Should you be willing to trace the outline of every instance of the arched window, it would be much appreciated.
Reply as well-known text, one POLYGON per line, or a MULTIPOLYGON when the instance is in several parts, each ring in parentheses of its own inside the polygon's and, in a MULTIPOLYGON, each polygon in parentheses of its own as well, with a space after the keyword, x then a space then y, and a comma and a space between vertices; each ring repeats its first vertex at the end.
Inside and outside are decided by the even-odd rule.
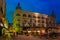
POLYGON ((26 14, 23 14, 23 17, 26 17, 26 14))
POLYGON ((38 18, 40 18, 39 15, 38 18))
POLYGON ((40 23, 40 20, 38 20, 38 23, 40 23))
POLYGON ((29 15, 27 16, 31 18, 31 15, 29 15))
POLYGON ((44 17, 41 18, 44 19, 44 17))
POLYGON ((44 23, 44 21, 41 22, 44 23))
POLYGON ((16 16, 20 16, 19 12, 18 14, 17 12, 16 16))
POLYGON ((2 7, 0 7, 0 11, 3 13, 2 7))
POLYGON ((38 28, 39 27, 42 25, 38 24, 38 28))
POLYGON ((33 16, 33 18, 36 18, 36 16, 33 16))

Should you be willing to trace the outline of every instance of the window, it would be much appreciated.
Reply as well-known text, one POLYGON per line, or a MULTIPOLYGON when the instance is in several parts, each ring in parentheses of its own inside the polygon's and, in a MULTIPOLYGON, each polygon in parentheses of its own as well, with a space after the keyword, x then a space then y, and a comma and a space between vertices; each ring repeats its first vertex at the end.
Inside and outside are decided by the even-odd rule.
POLYGON ((23 14, 23 17, 26 17, 26 14, 23 14))
POLYGON ((53 23, 51 22, 50 20, 49 24, 53 23))
POLYGON ((36 25, 37 24, 33 23, 33 27, 36 27, 36 25))
POLYGON ((40 27, 40 24, 38 24, 38 27, 40 27))
POLYGON ((32 19, 30 19, 30 22, 32 22, 32 19))
POLYGON ((20 19, 17 19, 17 21, 20 21, 20 19))
POLYGON ((37 21, 40 23, 40 20, 37 21))
POLYGON ((31 18, 31 15, 29 15, 27 16, 31 18))
POLYGON ((44 21, 41 22, 44 23, 44 21))
POLYGON ((16 20, 19 22, 20 22, 20 19, 16 20))
POLYGON ((33 16, 33 18, 36 18, 36 16, 33 16))
POLYGON ((18 24, 15 25, 20 26, 19 22, 18 24))
POLYGON ((23 27, 23 30, 26 30, 26 27, 23 27))
POLYGON ((41 18, 44 19, 44 17, 41 18))
POLYGON ((39 15, 38 18, 40 18, 39 15))
POLYGON ((16 13, 16 16, 20 16, 19 12, 17 15, 16 13))
POLYGON ((42 27, 44 27, 44 24, 42 24, 42 27))
POLYGON ((0 11, 3 13, 2 7, 0 7, 0 11))
POLYGON ((33 23, 37 22, 35 21, 37 20, 32 20, 33 23))
POLYGON ((46 18, 47 23, 49 20, 49 18, 46 18))

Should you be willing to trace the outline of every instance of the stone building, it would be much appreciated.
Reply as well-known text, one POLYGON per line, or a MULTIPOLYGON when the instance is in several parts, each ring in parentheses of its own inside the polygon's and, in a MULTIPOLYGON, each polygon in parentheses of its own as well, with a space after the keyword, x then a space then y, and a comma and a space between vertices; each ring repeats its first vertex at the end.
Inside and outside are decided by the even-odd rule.
POLYGON ((2 27, 4 23, 5 15, 5 0, 0 0, 0 37, 2 34, 2 27))
POLYGON ((57 33, 59 33, 60 35, 60 22, 56 24, 58 25, 55 27, 57 27, 56 32, 57 33))
POLYGON ((47 22, 47 27, 56 27, 56 19, 55 21, 56 17, 54 13, 54 11, 52 11, 52 13, 49 17, 48 15, 47 22))
POLYGON ((0 22, 4 23, 5 13, 6 6, 5 1, 6 0, 0 0, 0 22))
MULTIPOLYGON (((51 21, 52 22, 53 20, 55 21, 53 22, 55 27, 55 23, 54 22, 56 21, 53 19, 55 17, 51 18, 52 16, 49 16, 45 14, 37 13, 37 12, 27 12, 27 11, 23 11, 22 8, 20 6, 19 2, 13 15, 13 26, 17 30, 17 29, 22 28, 23 32, 27 32, 31 34, 35 34, 36 35, 37 34, 45 33, 46 28, 49 27, 49 25, 51 25, 49 22, 51 21), (50 19, 48 20, 48 19, 50 19), (52 21, 51 20, 52 19, 52 21), (49 20, 50 20, 50 21, 49 20), (48 26, 47 26, 48 25, 48 26)), ((53 26, 50 26, 50 27, 53 27, 53 26)))
POLYGON ((46 21, 47 21, 47 29, 46 27, 47 32, 50 32, 48 33, 53 32, 57 29, 56 26, 56 19, 55 21, 56 17, 54 13, 54 11, 51 12, 53 13, 49 16, 48 17, 46 21))

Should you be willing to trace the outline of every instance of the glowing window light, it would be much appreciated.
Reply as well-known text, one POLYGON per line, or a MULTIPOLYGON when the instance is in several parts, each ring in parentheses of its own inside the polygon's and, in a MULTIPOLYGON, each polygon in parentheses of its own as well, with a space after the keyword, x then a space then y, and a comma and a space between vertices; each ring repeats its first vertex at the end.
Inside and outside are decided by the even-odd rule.
POLYGON ((3 26, 2 22, 0 25, 3 26))
POLYGON ((5 28, 8 28, 6 24, 4 24, 5 28))
POLYGON ((39 30, 36 32, 41 32, 39 30))
POLYGON ((45 30, 42 30, 42 33, 45 33, 45 30))
POLYGON ((31 33, 31 31, 28 31, 28 33, 31 33))

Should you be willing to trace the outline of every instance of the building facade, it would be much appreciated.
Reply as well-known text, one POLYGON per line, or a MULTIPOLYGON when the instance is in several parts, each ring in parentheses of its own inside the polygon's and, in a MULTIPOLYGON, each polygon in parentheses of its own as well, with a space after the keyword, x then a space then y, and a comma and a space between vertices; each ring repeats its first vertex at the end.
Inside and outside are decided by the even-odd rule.
POLYGON ((0 0, 0 37, 2 34, 2 27, 4 23, 5 15, 5 0, 0 0))
POLYGON ((53 13, 49 16, 48 17, 46 21, 47 21, 47 28, 46 29, 47 33, 55 32, 56 28, 57 30, 56 25, 56 19, 55 21, 56 17, 54 13, 54 11, 51 12, 53 13))
POLYGON ((5 0, 0 0, 0 20, 3 24, 4 23, 5 11, 6 7, 5 0))
POLYGON ((49 17, 48 15, 47 22, 47 27, 56 27, 56 20, 55 19, 56 17, 53 10, 52 13, 49 17))
MULTIPOLYGON (((38 32, 34 34, 40 34, 40 32, 43 33, 45 32, 46 27, 49 27, 50 23, 49 25, 49 21, 51 21, 51 17, 45 14, 38 13, 36 12, 31 12, 23 11, 22 8, 21 9, 19 2, 18 4, 15 11, 13 15, 13 27, 17 29, 19 28, 23 28, 21 29, 25 31, 23 32, 27 31, 28 32, 33 32, 31 33, 38 32), (49 19, 49 20, 48 21, 48 19, 49 19), (48 25, 49 26, 47 26, 47 25, 48 25)), ((50 27, 52 27, 51 25, 50 27)), ((53 18, 52 17, 52 19, 53 19, 53 18)), ((55 25, 55 24, 54 23, 54 25, 55 25)))
POLYGON ((56 33, 59 33, 60 35, 60 22, 56 24, 58 25, 57 26, 56 33), (58 30, 58 31, 57 32, 57 30, 58 30))

